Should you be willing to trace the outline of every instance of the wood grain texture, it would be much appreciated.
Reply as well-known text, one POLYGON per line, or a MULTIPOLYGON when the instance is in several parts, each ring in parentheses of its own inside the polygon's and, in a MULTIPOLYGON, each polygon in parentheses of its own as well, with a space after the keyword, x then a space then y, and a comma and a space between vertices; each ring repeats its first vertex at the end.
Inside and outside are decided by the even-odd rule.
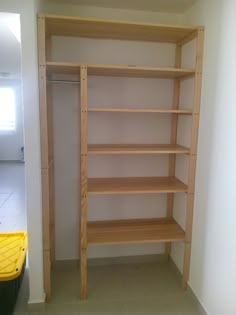
POLYGON ((185 147, 179 145, 159 144, 89 144, 88 147, 88 154, 189 154, 189 149, 185 147))
POLYGON ((52 86, 48 85, 47 86, 47 101, 48 129, 48 146, 49 158, 48 156, 49 162, 49 193, 50 215, 50 250, 51 264, 53 265, 55 262, 55 198, 54 177, 54 133, 53 112, 53 99, 52 86))
POLYGON ((120 244, 137 243, 154 243, 170 241, 180 241, 184 239, 184 232, 180 226, 172 219, 167 219, 142 219, 128 220, 106 221, 88 222, 88 245, 120 244))
POLYGON ((87 298, 87 246, 86 248, 82 248, 80 252, 80 296, 82 300, 88 299, 87 298))
POLYGON ((187 204, 186 226, 185 245, 184 261, 183 276, 183 287, 187 287, 187 283, 189 279, 190 264, 191 250, 192 230, 193 218, 194 196, 195 184, 196 162, 197 154, 198 134, 199 124, 199 116, 201 100, 202 71, 203 61, 204 39, 204 30, 203 28, 198 31, 197 40, 196 70, 195 84, 194 89, 194 97, 193 112, 192 121, 191 142, 189 164, 188 189, 187 204))
POLYGON ((48 134, 48 111, 47 107, 46 84, 46 48, 45 25, 45 17, 38 17, 38 46, 39 68, 39 96, 40 118, 41 149, 41 156, 42 178, 42 205, 43 237, 43 253, 44 283, 44 290, 46 295, 46 299, 49 300, 51 296, 51 272, 50 247, 51 243, 50 226, 50 204, 49 191, 50 187, 49 178, 49 152, 48 141, 49 143, 48 134))
POLYGON ((188 115, 192 115, 192 110, 178 109, 168 109, 142 108, 106 108, 90 107, 89 109, 88 107, 88 112, 109 112, 114 113, 118 112, 125 113, 150 113, 169 114, 175 114, 188 115))
MULTIPOLYGON (((178 115, 172 115, 171 120, 171 127, 170 142, 172 145, 176 145, 177 141, 178 119, 178 115)), ((180 80, 176 79, 175 78, 174 85, 173 97, 172 108, 174 110, 178 110, 179 106, 180 86, 180 80)), ((173 217, 174 198, 174 194, 168 194, 167 197, 167 210, 166 217, 169 218, 173 217)), ((175 176, 176 155, 170 155, 169 158, 169 170, 168 172, 169 176, 175 176)), ((181 68, 181 62, 182 50, 181 46, 177 44, 176 46, 175 57, 175 67, 179 68, 180 66, 181 68)), ((171 243, 167 243, 165 248, 166 258, 168 259, 170 255, 171 251, 171 243)))
POLYGON ((83 65, 81 66, 80 77, 80 113, 80 149, 80 262, 81 284, 81 299, 85 299, 87 296, 87 67, 83 65))
POLYGON ((116 178, 88 178, 88 194, 127 194, 152 193, 162 193, 183 192, 187 192, 187 186, 177 179, 173 177, 136 177, 132 178, 122 177, 116 178))
POLYGON ((47 35, 74 36, 96 38, 117 39, 141 41, 166 42, 176 43, 182 40, 198 29, 198 27, 171 25, 167 25, 144 23, 121 21, 98 19, 93 18, 71 17, 51 15, 46 15, 47 35))
POLYGON ((50 74, 80 74, 80 71, 82 64, 78 63, 62 62, 58 62, 48 61, 46 64, 47 72, 48 76, 50 74))
MULTIPOLYGON (((118 77, 122 76, 127 77, 132 77, 155 78, 171 79, 178 78, 184 78, 191 77, 195 75, 195 69, 185 69, 153 67, 144 67, 132 65, 94 65, 88 64, 87 67, 88 71, 88 75, 97 76, 113 76, 118 77)), ((47 74, 78 74, 81 67, 81 63, 47 62, 47 74)))
POLYGON ((155 67, 149 67, 131 66, 123 65, 125 66, 118 65, 120 66, 110 65, 88 65, 88 75, 99 76, 123 76, 127 77, 158 78, 170 79, 177 78, 184 78, 191 77, 195 75, 195 70, 193 69, 165 68, 155 67))
POLYGON ((200 26, 196 32, 194 29, 194 31, 183 38, 176 44, 180 46, 181 46, 181 47, 192 40, 197 37, 198 33, 198 31, 201 27, 200 26))

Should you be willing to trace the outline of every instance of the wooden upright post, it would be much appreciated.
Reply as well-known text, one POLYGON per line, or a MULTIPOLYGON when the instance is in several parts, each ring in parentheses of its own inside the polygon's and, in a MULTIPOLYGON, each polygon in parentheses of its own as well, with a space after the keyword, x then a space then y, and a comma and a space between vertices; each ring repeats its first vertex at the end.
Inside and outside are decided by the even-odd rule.
MULTIPOLYGON (((48 140, 49 162, 49 191, 50 213, 50 253, 52 267, 55 263, 55 197, 54 162, 54 133, 53 110, 53 97, 52 84, 47 84, 47 97, 48 131, 48 140)), ((46 60, 49 61, 52 59, 52 47, 51 36, 46 37, 46 60)), ((52 79, 52 75, 50 75, 48 79, 52 79)))
POLYGON ((50 206, 49 189, 50 185, 49 180, 49 169, 50 165, 49 160, 49 150, 48 127, 48 113, 47 104, 46 81, 46 49, 45 26, 45 16, 38 16, 38 44, 39 66, 39 88, 40 112, 41 146, 41 157, 42 179, 42 195, 43 227, 43 255, 44 277, 44 288, 46 295, 47 300, 49 300, 51 295, 51 270, 50 247, 50 206))
POLYGON ((49 190, 50 212, 50 252, 52 266, 55 262, 55 198, 54 177, 54 135, 53 128, 54 130, 53 117, 53 106, 52 89, 52 85, 47 84, 47 104, 48 114, 48 134, 49 156, 49 190))
MULTIPOLYGON (((170 143, 172 144, 176 144, 177 142, 177 137, 178 119, 178 115, 176 114, 172 114, 171 123, 171 130, 170 143)), ((180 80, 175 78, 174 82, 174 86, 173 99, 172 108, 174 109, 178 109, 179 107, 180 81, 180 80)), ((167 194, 167 218, 171 218, 173 217, 173 213, 174 193, 169 193, 171 194, 167 194)), ((175 174, 176 154, 170 154, 169 157, 169 176, 174 178, 175 174)), ((181 45, 176 44, 175 67, 177 68, 181 68, 181 57, 182 49, 181 45)), ((166 258, 168 259, 170 255, 171 249, 171 243, 169 242, 165 244, 165 248, 166 258)))
POLYGON ((185 289, 187 287, 187 283, 189 279, 191 249, 193 216, 194 198, 195 183, 196 163, 197 153, 198 135, 199 121, 199 117, 201 98, 202 71, 203 60, 204 40, 204 28, 199 28, 197 35, 197 44, 196 67, 195 81, 194 92, 193 115, 192 121, 191 142, 189 162, 188 190, 187 203, 186 227, 185 230, 185 250, 184 255, 183 278, 183 282, 182 284, 185 289))
POLYGON ((80 72, 80 103, 81 111, 80 115, 81 119, 81 133, 80 156, 80 173, 81 171, 80 178, 81 178, 80 185, 80 192, 81 190, 80 199, 80 264, 81 286, 81 299, 87 299, 87 67, 82 64, 80 72))

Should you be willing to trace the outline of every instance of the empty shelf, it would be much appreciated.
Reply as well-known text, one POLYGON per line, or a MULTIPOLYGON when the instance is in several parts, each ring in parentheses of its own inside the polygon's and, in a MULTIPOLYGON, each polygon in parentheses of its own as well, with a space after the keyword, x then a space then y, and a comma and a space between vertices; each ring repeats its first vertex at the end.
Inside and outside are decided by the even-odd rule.
POLYGON ((120 244, 137 243, 148 243, 167 242, 180 241, 184 240, 185 234, 183 230, 173 219, 168 219, 164 218, 162 219, 139 219, 129 220, 107 221, 100 221, 88 222, 88 245, 120 244))
POLYGON ((73 36, 110 39, 129 40, 141 41, 164 42, 176 43, 196 33, 199 28, 200 27, 164 25, 160 24, 142 23, 126 21, 106 20, 91 18, 75 17, 69 16, 45 15, 46 21, 46 29, 48 35, 73 36))
POLYGON ((89 145, 88 146, 88 153, 91 154, 189 154, 189 149, 185 147, 179 145, 163 144, 91 144, 89 145))
POLYGON ((151 113, 170 114, 175 114, 192 115, 192 110, 182 109, 167 109, 141 108, 99 108, 93 107, 95 108, 88 108, 88 112, 110 112, 137 113, 151 113))
POLYGON ((176 178, 172 177, 133 177, 135 178, 130 177, 126 178, 127 177, 120 177, 116 178, 88 178, 88 194, 128 194, 132 193, 136 194, 143 193, 168 193, 183 192, 187 192, 187 185, 186 185, 176 178))
POLYGON ((129 66, 102 65, 88 65, 88 75, 101 76, 121 76, 126 77, 159 78, 171 79, 178 78, 184 78, 193 76, 195 73, 195 69, 187 69, 169 68, 151 67, 129 66))
MULTIPOLYGON (((190 77, 195 74, 195 70, 193 69, 164 68, 156 67, 148 67, 130 66, 126 65, 122 66, 114 65, 87 65, 88 75, 101 76, 120 76, 129 77, 164 78, 169 79, 190 77)), ((47 62, 46 66, 48 74, 79 74, 81 65, 80 63, 58 62, 47 62)))

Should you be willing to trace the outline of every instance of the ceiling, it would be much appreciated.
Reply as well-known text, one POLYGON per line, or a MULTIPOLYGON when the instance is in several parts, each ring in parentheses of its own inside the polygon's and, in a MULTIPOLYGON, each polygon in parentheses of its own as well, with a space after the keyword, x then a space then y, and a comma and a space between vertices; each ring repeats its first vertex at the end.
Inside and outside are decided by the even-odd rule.
POLYGON ((151 11, 161 12, 178 13, 183 13, 191 7, 197 0, 44 0, 45 2, 50 3, 72 4, 92 6, 101 7, 115 8, 124 9, 136 10, 151 11))
POLYGON ((21 55, 20 32, 20 18, 18 14, 0 13, 0 79, 10 79, 14 78, 14 79, 19 77, 21 72, 21 55))

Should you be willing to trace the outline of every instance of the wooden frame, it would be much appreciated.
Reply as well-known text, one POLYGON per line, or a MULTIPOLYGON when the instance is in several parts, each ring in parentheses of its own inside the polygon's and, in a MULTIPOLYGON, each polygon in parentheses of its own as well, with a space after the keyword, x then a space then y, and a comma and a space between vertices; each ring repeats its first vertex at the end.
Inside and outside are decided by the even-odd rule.
POLYGON ((81 298, 86 300, 87 296, 87 66, 81 66, 80 77, 80 106, 81 110, 80 114, 81 128, 80 156, 80 166, 81 164, 80 173, 80 188, 81 192, 80 199, 80 263, 81 285, 81 298))
POLYGON ((40 111, 41 139, 41 161, 42 183, 42 190, 43 230, 43 255, 44 277, 44 289, 48 300, 51 296, 51 249, 50 220, 50 177, 49 170, 50 166, 49 155, 49 141, 48 118, 47 96, 46 81, 46 47, 45 24, 45 18, 39 15, 38 20, 38 38, 39 60, 39 89, 40 111))
POLYGON ((199 121, 201 98, 202 74, 203 61, 204 41, 204 28, 199 28, 197 35, 197 41, 196 64, 196 70, 194 92, 193 110, 192 123, 191 140, 190 153, 189 164, 188 187, 187 206, 185 234, 185 250, 184 255, 183 278, 183 282, 182 284, 185 289, 187 287, 187 283, 189 279, 191 251, 192 231, 193 218, 194 198, 195 183, 196 163, 197 155, 198 137, 199 121))
MULTIPOLYGON (((170 144, 175 145, 177 144, 177 136, 178 120, 178 116, 179 115, 176 114, 172 115, 171 128, 170 144)), ((174 82, 173 100, 172 109, 174 110, 178 110, 179 108, 180 82, 180 79, 175 79, 174 82)), ((174 194, 172 193, 167 195, 167 208, 166 217, 168 218, 172 218, 173 216, 174 194)), ((174 178, 175 174, 176 155, 170 155, 169 158, 169 176, 174 178)), ((177 68, 181 68, 181 59, 182 47, 178 44, 176 44, 175 61, 175 67, 177 68)), ((171 243, 166 243, 165 248, 167 259, 169 258, 171 251, 171 243)))
MULTIPOLYGON (((87 246, 113 244, 165 242, 166 246, 165 252, 168 259, 171 252, 171 242, 184 241, 185 247, 183 273, 183 288, 187 286, 189 276, 190 262, 195 180, 198 132, 201 90, 204 32, 204 27, 177 26, 93 19, 47 15, 39 15, 38 20, 39 78, 41 129, 42 167, 43 232, 44 268, 44 287, 48 300, 51 294, 51 265, 55 260, 55 219, 54 174, 53 123, 53 116, 52 87, 47 80, 53 82, 53 74, 80 74, 80 82, 80 179, 80 263, 81 299, 87 299, 87 246), (54 35, 117 39, 174 43, 176 47, 175 68, 170 68, 105 65, 97 65, 62 62, 54 62, 51 57, 51 37, 54 35), (117 76, 170 79, 174 79, 174 86, 172 108, 113 108, 89 107, 87 103, 88 79, 89 75, 104 76, 117 76), (169 143, 164 145, 154 144, 130 144, 126 145, 116 144, 105 145, 101 144, 91 145, 87 143, 87 129, 88 113, 102 114, 107 111, 114 114, 121 112, 129 114, 133 113, 163 115, 171 115, 171 134, 169 143), (141 193, 167 193, 167 205, 166 218, 93 222, 87 222, 87 199, 90 194, 111 194, 141 193), (169 155, 169 169, 167 177, 132 178, 88 178, 88 164, 87 160, 89 154, 164 154, 169 155), (194 104, 192 109, 183 109, 179 106, 180 84, 181 80, 195 76, 194 104), (177 144, 178 115, 187 115, 192 117, 191 146, 187 148, 177 144), (184 231, 173 218, 174 193, 187 193, 187 206, 186 227, 184 231), (196 67, 192 69, 181 69, 182 46, 197 37, 197 50, 196 67), (176 179, 176 154, 189 154, 189 173, 187 185, 176 179)), ((69 84, 78 84, 78 82, 68 81, 69 84)))

